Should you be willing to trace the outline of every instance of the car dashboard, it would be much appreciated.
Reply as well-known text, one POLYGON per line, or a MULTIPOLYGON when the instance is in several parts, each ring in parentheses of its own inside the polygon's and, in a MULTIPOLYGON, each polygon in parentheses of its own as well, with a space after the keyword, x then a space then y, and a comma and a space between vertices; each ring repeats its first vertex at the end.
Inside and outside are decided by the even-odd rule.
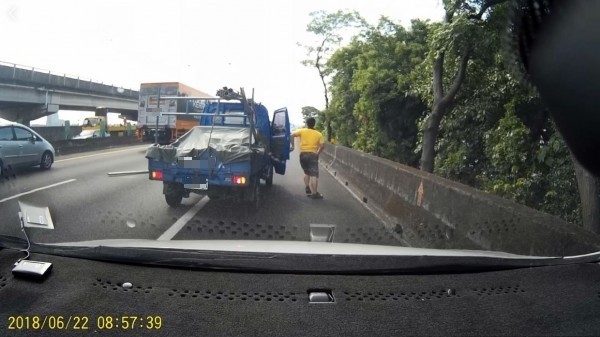
POLYGON ((77 335, 100 332, 104 335, 193 336, 216 336, 283 335, 287 336, 344 335, 598 335, 600 331, 600 267, 594 263, 516 269, 470 273, 366 275, 282 274, 197 270, 125 264, 32 253, 31 259, 53 263, 53 267, 45 279, 38 280, 16 277, 11 272, 13 265, 24 253, 5 249, 0 251, 0 312, 2 335, 77 335))

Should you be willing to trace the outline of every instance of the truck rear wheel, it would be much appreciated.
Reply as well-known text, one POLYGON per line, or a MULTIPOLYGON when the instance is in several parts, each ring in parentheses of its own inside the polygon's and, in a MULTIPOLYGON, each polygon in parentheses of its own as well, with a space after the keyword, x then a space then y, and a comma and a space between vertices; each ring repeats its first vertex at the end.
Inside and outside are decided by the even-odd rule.
POLYGON ((165 198, 167 203, 170 207, 177 207, 181 205, 181 203, 183 196, 182 194, 178 194, 172 193, 174 194, 165 194, 165 198))
POLYGON ((176 183, 165 183, 164 190, 165 199, 167 203, 170 207, 176 207, 180 206, 184 195, 183 185, 176 183))

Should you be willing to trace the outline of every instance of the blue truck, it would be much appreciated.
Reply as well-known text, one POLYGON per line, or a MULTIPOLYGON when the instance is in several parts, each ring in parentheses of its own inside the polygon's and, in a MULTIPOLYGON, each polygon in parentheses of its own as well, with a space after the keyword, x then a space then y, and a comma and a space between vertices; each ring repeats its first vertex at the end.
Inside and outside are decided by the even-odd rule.
MULTIPOLYGON (((285 175, 286 162, 289 158, 290 140, 290 126, 287 108, 275 110, 270 121, 267 108, 251 99, 247 99, 242 88, 239 93, 227 88, 218 90, 216 98, 201 98, 204 106, 201 113, 192 114, 198 117, 200 125, 195 127, 169 145, 153 145, 147 149, 146 154, 148 161, 149 179, 163 181, 163 191, 167 204, 172 207, 178 207, 184 197, 189 197, 190 193, 206 195, 210 198, 231 198, 237 201, 246 202, 256 209, 260 207, 261 200, 259 187, 262 179, 267 187, 272 186, 274 173, 285 175)), ((184 99, 199 100, 194 97, 169 97, 169 99, 184 99)), ((175 114, 191 114, 185 112, 176 112, 175 114)))

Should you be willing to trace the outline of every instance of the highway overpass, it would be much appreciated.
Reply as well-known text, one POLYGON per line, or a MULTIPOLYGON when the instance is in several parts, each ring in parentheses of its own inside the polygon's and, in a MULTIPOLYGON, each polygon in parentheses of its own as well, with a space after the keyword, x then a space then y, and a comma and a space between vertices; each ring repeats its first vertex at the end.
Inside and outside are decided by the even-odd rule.
POLYGON ((123 114, 132 120, 137 120, 138 103, 139 95, 138 91, 105 84, 64 74, 54 74, 50 71, 8 63, 0 62, 0 118, 21 122, 26 124, 35 119, 55 113, 59 110, 72 110, 95 111, 96 115, 104 115, 108 112, 115 112, 123 114))

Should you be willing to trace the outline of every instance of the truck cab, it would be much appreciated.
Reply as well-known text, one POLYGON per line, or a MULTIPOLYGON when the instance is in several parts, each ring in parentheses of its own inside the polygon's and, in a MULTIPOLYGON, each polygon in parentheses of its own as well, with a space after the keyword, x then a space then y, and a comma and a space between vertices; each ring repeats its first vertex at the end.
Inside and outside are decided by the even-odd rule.
POLYGON ((97 116, 95 117, 86 117, 83 122, 82 127, 83 130, 100 128, 101 123, 105 123, 103 124, 106 125, 106 121, 105 117, 101 116, 97 116))

